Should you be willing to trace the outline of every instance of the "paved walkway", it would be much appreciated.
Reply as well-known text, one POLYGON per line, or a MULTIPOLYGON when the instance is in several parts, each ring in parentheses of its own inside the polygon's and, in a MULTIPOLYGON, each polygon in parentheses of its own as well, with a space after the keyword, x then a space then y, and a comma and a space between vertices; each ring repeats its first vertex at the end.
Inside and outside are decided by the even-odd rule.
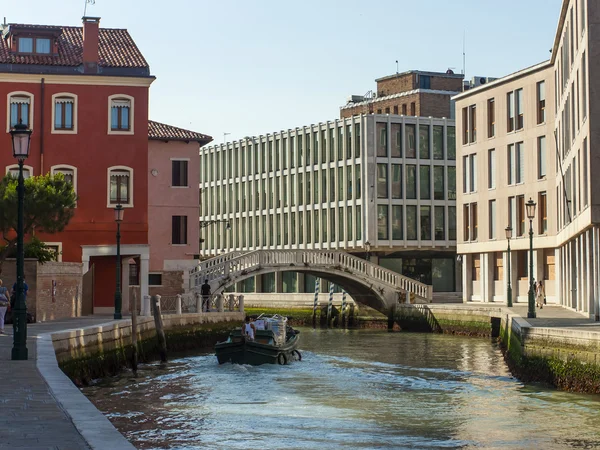
POLYGON ((0 448, 40 450, 44 449, 77 450, 90 448, 82 437, 73 423, 52 394, 48 385, 36 366, 38 336, 45 333, 74 328, 89 326, 109 321, 108 316, 57 321, 40 324, 29 324, 27 345, 30 358, 26 361, 11 361, 11 352, 13 340, 12 325, 5 325, 5 331, 10 334, 0 336, 0 448))

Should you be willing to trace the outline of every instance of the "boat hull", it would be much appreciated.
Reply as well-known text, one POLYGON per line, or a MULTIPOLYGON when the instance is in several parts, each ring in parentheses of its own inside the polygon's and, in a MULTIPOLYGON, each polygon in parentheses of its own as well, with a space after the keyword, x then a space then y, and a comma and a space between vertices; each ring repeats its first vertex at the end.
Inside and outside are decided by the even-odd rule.
POLYGON ((294 359, 297 354, 298 335, 294 335, 287 340, 284 345, 278 346, 251 341, 243 340, 236 342, 226 341, 215 345, 215 351, 219 364, 230 362, 237 364, 262 365, 263 364, 286 364, 294 359))

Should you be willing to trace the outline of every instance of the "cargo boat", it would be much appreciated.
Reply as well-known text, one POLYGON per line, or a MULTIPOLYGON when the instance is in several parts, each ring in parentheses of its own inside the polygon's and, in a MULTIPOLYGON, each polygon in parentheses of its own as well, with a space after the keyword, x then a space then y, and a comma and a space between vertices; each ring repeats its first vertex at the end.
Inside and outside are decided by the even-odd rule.
POLYGON ((216 344, 215 351, 219 364, 228 363, 256 365, 267 364, 279 364, 284 365, 294 360, 301 360, 301 354, 297 349, 300 332, 287 325, 287 319, 278 315, 270 317, 260 316, 254 323, 256 328, 254 340, 246 339, 242 334, 241 327, 231 331, 227 340, 216 344))

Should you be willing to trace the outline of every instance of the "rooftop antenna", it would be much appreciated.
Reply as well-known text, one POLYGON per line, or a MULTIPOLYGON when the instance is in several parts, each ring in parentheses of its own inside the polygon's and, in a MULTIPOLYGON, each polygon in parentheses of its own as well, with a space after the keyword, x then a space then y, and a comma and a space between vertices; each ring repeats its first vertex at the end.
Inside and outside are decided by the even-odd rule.
POLYGON ((398 76, 399 71, 398 60, 394 61, 396 62, 396 67, 397 65, 396 69, 396 73, 398 76))
POLYGON ((223 137, 223 143, 225 144, 227 142, 226 137, 232 133, 224 132, 223 135, 224 139, 223 137))
POLYGON ((95 5, 95 0, 85 0, 84 11, 84 12, 83 16, 86 17, 87 7, 88 3, 89 4, 95 5))
POLYGON ((463 65, 462 74, 465 75, 466 73, 466 32, 464 29, 463 34, 463 65))

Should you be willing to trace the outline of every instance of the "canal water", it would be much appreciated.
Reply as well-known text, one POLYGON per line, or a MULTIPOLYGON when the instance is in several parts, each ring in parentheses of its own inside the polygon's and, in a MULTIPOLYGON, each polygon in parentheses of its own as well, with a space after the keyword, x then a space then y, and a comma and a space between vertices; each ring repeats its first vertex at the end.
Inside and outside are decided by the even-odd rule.
POLYGON ((346 331, 301 329, 301 348, 303 360, 286 366, 266 365, 256 367, 225 364, 219 366, 213 353, 174 359, 164 368, 146 364, 136 381, 127 375, 101 381, 82 390, 90 399, 138 449, 404 449, 531 449, 600 448, 600 397, 558 392, 542 385, 524 384, 511 377, 498 347, 487 339, 430 334, 394 333, 371 330, 346 331))

